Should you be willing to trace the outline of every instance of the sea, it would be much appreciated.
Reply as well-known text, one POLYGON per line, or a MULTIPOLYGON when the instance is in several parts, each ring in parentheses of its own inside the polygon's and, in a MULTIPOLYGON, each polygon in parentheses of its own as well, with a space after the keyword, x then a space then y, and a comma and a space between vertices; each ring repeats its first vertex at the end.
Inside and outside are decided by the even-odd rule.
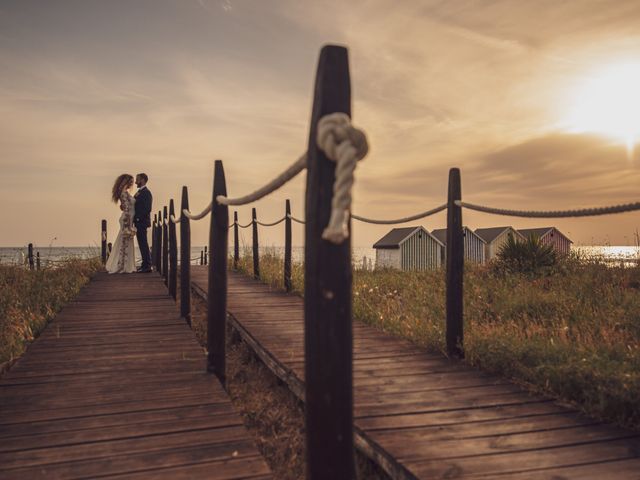
MULTIPOLYGON (((640 265, 640 247, 636 246, 573 246, 572 250, 582 258, 589 260, 596 260, 627 267, 640 265)), ((34 256, 39 253, 42 266, 49 266, 71 258, 88 258, 100 256, 100 249, 95 247, 63 247, 59 246, 45 247, 34 246, 34 256)), ((28 246, 20 246, 18 247, 0 247, 0 265, 25 265, 27 261, 28 246)), ((375 250, 370 247, 353 247, 352 254, 352 260, 354 268, 372 269, 375 262, 375 250)), ((260 255, 267 254, 284 255, 284 247, 276 246, 260 247, 260 255)), ((204 246, 192 246, 191 251, 192 264, 199 264, 201 255, 205 248, 204 246)), ((292 247, 292 262, 302 262, 304 255, 304 247, 292 247)))

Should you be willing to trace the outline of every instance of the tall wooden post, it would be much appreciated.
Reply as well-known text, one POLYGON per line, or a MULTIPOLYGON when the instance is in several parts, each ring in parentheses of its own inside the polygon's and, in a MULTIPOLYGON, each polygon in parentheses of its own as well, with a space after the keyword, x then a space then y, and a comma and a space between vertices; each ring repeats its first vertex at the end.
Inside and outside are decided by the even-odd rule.
POLYGON ((191 252, 191 242, 190 219, 183 214, 184 210, 189 210, 189 202, 187 186, 183 186, 182 193, 180 215, 181 215, 180 230, 180 292, 181 296, 180 301, 180 313, 182 318, 184 318, 188 325, 191 325, 191 284, 190 280, 191 252))
POLYGON ((284 264, 284 282, 285 290, 289 293, 292 289, 291 271, 292 251, 292 225, 290 200, 286 199, 285 218, 285 241, 284 264))
POLYGON ((155 258, 157 246, 157 237, 156 233, 157 223, 157 216, 158 215, 154 214, 153 225, 152 223, 151 240, 151 252, 152 264, 155 264, 155 258))
POLYGON ((168 286, 168 281, 169 255, 168 248, 169 246, 167 218, 168 218, 168 210, 166 205, 163 208, 162 235, 163 237, 162 244, 162 274, 164 279, 164 283, 168 286))
POLYGON ((306 397, 305 408, 307 440, 307 479, 352 480, 355 476, 353 432, 352 353, 352 274, 350 237, 338 246, 321 238, 322 234, 329 222, 335 173, 335 163, 329 160, 317 147, 317 125, 320 118, 336 111, 351 115, 350 84, 347 49, 336 46, 325 46, 321 52, 317 71, 313 109, 309 136, 306 199, 305 256, 305 376, 306 397))
POLYGON ((33 245, 34 244, 30 243, 28 245, 28 262, 29 268, 30 270, 34 270, 34 260, 33 245))
POLYGON ((169 235, 169 272, 168 287, 169 293, 175 301, 177 298, 177 244, 176 225, 170 218, 175 215, 174 199, 170 199, 168 223, 169 235))
POLYGON ((258 232, 257 215, 256 208, 252 208, 252 244, 253 262, 253 266, 254 278, 258 279, 260 277, 259 258, 259 249, 258 232))
POLYGON ((107 258, 107 222, 104 218, 101 223, 101 257, 103 265, 106 264, 107 258))
POLYGON ((204 246, 204 265, 207 265, 209 261, 209 256, 208 247, 206 246, 204 246))
POLYGON ((234 270, 238 270, 239 256, 239 233, 238 216, 238 212, 234 210, 234 251, 233 266, 234 270))
POLYGON ((462 208, 455 204, 455 200, 461 200, 461 188, 460 169, 452 168, 449 173, 447 221, 446 270, 446 340, 448 355, 460 358, 464 357, 463 346, 463 279, 464 257, 464 242, 462 222, 462 208))
POLYGON ((155 261, 156 265, 156 269, 158 273, 162 273, 162 249, 163 239, 162 216, 162 211, 158 210, 158 215, 157 241, 158 246, 155 261))
POLYGON ((204 265, 204 252, 205 251, 201 250, 200 255, 200 264, 201 266, 204 265))
POLYGON ((212 256, 208 269, 209 279, 208 287, 207 338, 208 355, 207 370, 216 375, 224 386, 226 382, 225 371, 225 347, 227 288, 227 259, 228 237, 228 206, 220 204, 215 199, 220 195, 226 196, 227 192, 223 165, 221 160, 215 160, 214 183, 212 203, 209 243, 212 256))
POLYGON ((40 252, 38 251, 36 255, 36 268, 38 271, 41 270, 41 263, 40 252))

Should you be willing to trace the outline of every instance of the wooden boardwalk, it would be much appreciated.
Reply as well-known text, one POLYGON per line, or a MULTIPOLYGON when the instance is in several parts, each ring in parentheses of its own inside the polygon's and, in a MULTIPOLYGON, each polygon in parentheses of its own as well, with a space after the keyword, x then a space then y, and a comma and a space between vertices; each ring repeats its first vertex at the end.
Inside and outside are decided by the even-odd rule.
MULTIPOLYGON (((356 321, 354 327, 355 434, 356 445, 394 478, 466 478, 545 479, 640 479, 640 434, 603 424, 557 405, 548 399, 529 395, 506 380, 451 362, 438 355, 430 354, 406 341, 392 337, 356 321)), ((278 292, 248 277, 229 272, 228 308, 232 324, 274 373, 284 380, 298 397, 304 399, 303 301, 299 297, 278 292)), ((205 267, 193 267, 193 287, 202 295, 206 295, 207 279, 205 267)))
POLYGON ((160 277, 155 274, 110 276, 99 273, 73 302, 65 307, 27 352, 0 381, 0 479, 69 478, 127 478, 208 479, 271 478, 269 470, 215 376, 205 373, 205 357, 193 334, 181 319, 160 277))

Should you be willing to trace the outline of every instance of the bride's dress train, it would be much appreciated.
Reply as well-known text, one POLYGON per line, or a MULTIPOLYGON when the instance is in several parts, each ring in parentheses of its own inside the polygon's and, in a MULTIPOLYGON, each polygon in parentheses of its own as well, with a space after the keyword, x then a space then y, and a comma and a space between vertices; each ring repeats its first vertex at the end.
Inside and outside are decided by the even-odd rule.
POLYGON ((120 228, 115 241, 112 247, 112 251, 106 263, 106 269, 108 273, 132 273, 136 271, 134 242, 135 232, 133 225, 133 217, 135 198, 127 192, 123 192, 120 198, 123 209, 119 222, 120 228))

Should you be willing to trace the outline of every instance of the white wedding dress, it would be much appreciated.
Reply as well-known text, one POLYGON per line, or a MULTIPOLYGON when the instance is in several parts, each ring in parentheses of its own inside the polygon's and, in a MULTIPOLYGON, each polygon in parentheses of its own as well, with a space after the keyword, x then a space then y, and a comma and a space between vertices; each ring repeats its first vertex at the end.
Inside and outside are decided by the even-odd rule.
POLYGON ((134 241, 135 231, 133 224, 135 198, 126 191, 120 195, 121 203, 123 210, 119 220, 120 228, 115 241, 112 247, 112 251, 106 263, 106 269, 108 273, 132 273, 136 271, 134 241))

